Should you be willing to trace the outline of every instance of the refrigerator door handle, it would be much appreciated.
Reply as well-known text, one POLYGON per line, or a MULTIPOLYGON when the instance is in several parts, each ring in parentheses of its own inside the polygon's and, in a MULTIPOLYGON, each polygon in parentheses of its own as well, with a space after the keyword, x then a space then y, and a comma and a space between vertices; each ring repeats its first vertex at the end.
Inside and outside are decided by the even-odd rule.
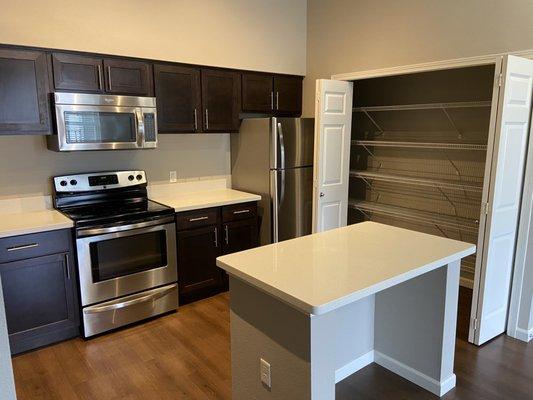
POLYGON ((270 182, 271 186, 272 202, 272 243, 278 243, 278 227, 279 205, 279 198, 278 196, 279 192, 278 175, 278 171, 272 170, 269 172, 271 173, 270 182))
POLYGON ((285 194, 285 171, 284 169, 279 171, 281 179, 280 186, 280 196, 279 201, 278 208, 280 207, 284 200, 285 194))
POLYGON ((285 168, 285 152, 284 139, 282 126, 281 122, 277 122, 277 131, 279 139, 279 144, 280 160, 280 164, 278 168, 284 170, 285 168))

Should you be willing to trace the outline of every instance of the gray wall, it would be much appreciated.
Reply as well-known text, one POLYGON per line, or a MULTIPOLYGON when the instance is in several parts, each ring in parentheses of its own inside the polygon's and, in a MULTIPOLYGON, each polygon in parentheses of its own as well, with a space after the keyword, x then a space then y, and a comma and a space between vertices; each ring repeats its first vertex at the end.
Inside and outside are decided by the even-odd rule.
POLYGON ((16 399, 14 382, 11 361, 11 355, 8 340, 8 336, 5 313, 4 304, 1 281, 0 282, 0 398, 3 400, 14 400, 16 399))
POLYGON ((373 1, 363 0, 308 0, 307 51, 307 76, 304 82, 304 115, 311 116, 314 112, 315 79, 329 78, 334 74, 442 60, 529 49, 533 47, 533 24, 530 19, 533 14, 533 0, 404 0, 400 1, 388 0, 373 1))
POLYGON ((50 194, 50 176, 71 173, 123 169, 146 169, 149 181, 169 181, 169 171, 176 170, 179 178, 230 175, 230 141, 229 134, 182 134, 180 135, 159 135, 159 148, 152 150, 113 151, 60 153, 47 150, 45 137, 39 136, 12 136, 0 137, 0 196, 39 194, 50 194))

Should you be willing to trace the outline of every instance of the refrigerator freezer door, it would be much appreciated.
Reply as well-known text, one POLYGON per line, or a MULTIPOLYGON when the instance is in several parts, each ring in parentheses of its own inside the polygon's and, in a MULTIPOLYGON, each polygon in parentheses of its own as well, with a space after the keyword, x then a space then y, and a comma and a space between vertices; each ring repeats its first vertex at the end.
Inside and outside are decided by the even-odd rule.
POLYGON ((273 180, 272 184, 273 206, 273 236, 274 242, 286 240, 310 234, 312 230, 312 209, 313 187, 313 167, 303 167, 300 168, 272 171, 271 176, 273 180))
POLYGON ((272 126, 271 130, 272 138, 271 150, 272 148, 271 165, 271 169, 285 169, 309 166, 313 166, 314 150, 314 118, 272 118, 272 126))

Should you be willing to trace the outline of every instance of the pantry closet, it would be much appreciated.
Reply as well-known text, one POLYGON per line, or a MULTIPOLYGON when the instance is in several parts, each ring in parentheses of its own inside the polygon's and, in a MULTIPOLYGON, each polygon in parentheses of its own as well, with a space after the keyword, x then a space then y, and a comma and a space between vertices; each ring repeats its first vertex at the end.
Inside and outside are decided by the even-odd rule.
MULTIPOLYGON (((332 130, 331 117, 343 114, 332 106, 352 97, 351 113, 345 113, 346 127, 351 129, 348 145, 350 149, 348 179, 347 224, 370 220, 477 244, 477 253, 462 262, 460 284, 473 291, 469 341, 481 344, 505 330, 514 252, 528 135, 532 91, 533 61, 513 56, 503 56, 478 64, 455 66, 453 62, 448 65, 414 68, 396 69, 392 71, 373 71, 339 75, 334 78, 344 81, 346 96, 342 97, 338 80, 322 80, 317 87, 317 128, 318 146, 327 147, 327 132, 332 130)), ((326 209, 326 204, 333 204, 334 199, 328 198, 326 186, 317 182, 316 209, 326 209)), ((334 226, 334 223, 322 222, 314 226, 334 226)))

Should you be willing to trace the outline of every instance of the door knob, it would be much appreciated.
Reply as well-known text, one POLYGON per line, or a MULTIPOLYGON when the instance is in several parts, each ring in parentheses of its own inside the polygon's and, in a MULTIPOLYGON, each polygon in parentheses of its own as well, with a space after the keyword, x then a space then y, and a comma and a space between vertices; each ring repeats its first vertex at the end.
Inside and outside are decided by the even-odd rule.
POLYGON ((320 192, 319 196, 322 197, 324 197, 325 194, 322 192, 320 192))

